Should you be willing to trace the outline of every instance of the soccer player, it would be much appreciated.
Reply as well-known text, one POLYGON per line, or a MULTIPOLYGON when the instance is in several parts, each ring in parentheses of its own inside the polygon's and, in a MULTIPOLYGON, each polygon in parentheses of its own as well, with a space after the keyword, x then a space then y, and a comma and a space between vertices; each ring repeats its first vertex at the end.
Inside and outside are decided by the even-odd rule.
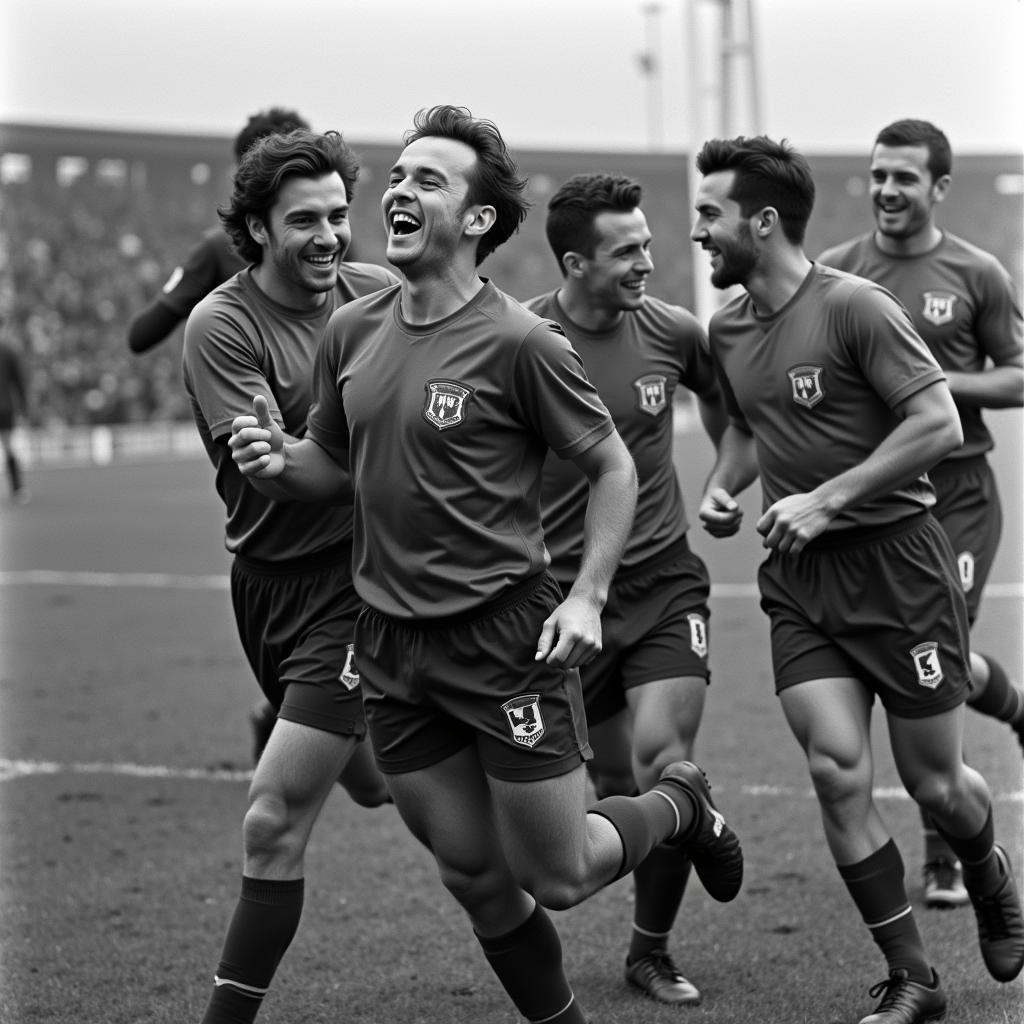
POLYGON ((234 464, 227 442, 233 418, 250 407, 253 390, 268 396, 274 421, 291 437, 302 437, 312 396, 315 353, 331 314, 346 303, 396 282, 385 268, 341 261, 350 240, 349 207, 358 173, 357 159, 339 134, 299 130, 258 140, 241 159, 229 204, 221 212, 222 222, 248 266, 200 301, 186 323, 183 359, 184 378, 199 433, 216 472, 216 487, 226 509, 226 546, 234 556, 231 571, 232 602, 242 645, 263 693, 279 717, 254 772, 243 829, 244 859, 241 892, 228 932, 203 1024, 237 1024, 252 1021, 299 923, 303 903, 305 850, 312 828, 336 779, 358 803, 374 807, 390 799, 363 739, 366 727, 353 651, 354 623, 359 604, 352 585, 352 503, 346 472, 336 466, 340 486, 336 505, 272 502, 247 484, 234 464))
MULTIPOLYGON (((691 759, 708 683, 708 575, 703 561, 688 547, 688 523, 673 462, 673 403, 678 386, 692 390, 709 437, 716 443, 727 422, 703 327, 689 311, 645 294, 646 281, 653 269, 650 230, 641 207, 642 185, 629 178, 596 173, 573 176, 557 190, 548 203, 546 234, 562 275, 560 287, 525 304, 538 315, 561 324, 637 465, 638 489, 636 516, 602 616, 602 651, 580 669, 588 729, 595 758, 587 765, 598 797, 650 791, 669 763, 691 759)), ((657 1001, 675 1004, 699 1004, 701 992, 680 973, 666 947, 691 868, 672 846, 656 846, 633 871, 635 910, 626 966, 626 980, 657 1001)), ((589 489, 585 475, 572 463, 549 453, 544 466, 542 501, 545 542, 551 554, 551 574, 567 593, 580 566, 589 489)))
MULTIPOLYGON (((1002 528, 1002 510, 996 482, 986 454, 995 444, 983 418, 983 409, 1024 406, 1024 320, 1010 275, 991 255, 937 227, 936 208, 945 198, 951 185, 952 155, 946 134, 928 121, 904 118, 883 128, 875 139, 870 168, 870 192, 876 230, 823 252, 818 262, 879 282, 907 308, 915 327, 943 369, 958 410, 965 443, 928 471, 937 495, 933 513, 943 527, 954 550, 971 626, 977 619, 982 593, 994 560, 1002 528)), ((966 697, 969 707, 1009 724, 1024 749, 1024 693, 995 658, 972 651, 970 662, 974 687, 966 697)), ((924 902, 927 907, 947 908, 969 903, 959 862, 924 810, 924 902)))
POLYGON ((696 159, 701 175, 693 237, 711 257, 711 282, 720 289, 739 284, 745 290, 712 316, 708 336, 731 416, 699 508, 703 524, 716 537, 737 531, 742 513, 733 497, 759 474, 765 503, 756 527, 769 551, 758 575, 762 607, 769 616, 775 684, 785 717, 806 756, 834 862, 888 967, 888 977, 871 991, 882 1000, 860 1024, 913 1024, 943 1019, 947 1000, 924 948, 905 889, 903 862, 873 799, 870 715, 877 696, 885 712, 895 764, 907 791, 932 817, 964 866, 964 881, 975 907, 982 956, 991 976, 1007 983, 1024 966, 1024 922, 1009 859, 994 839, 991 798, 984 778, 962 760, 963 703, 970 686, 966 609, 949 540, 930 512, 935 496, 925 472, 962 443, 959 419, 942 371, 896 300, 884 289, 864 279, 815 264, 805 256, 802 243, 816 192, 808 163, 790 145, 761 137, 707 141, 696 159))
POLYGON ((600 650, 600 612, 632 521, 636 480, 632 460, 564 334, 478 276, 477 265, 517 229, 526 211, 525 184, 496 126, 459 107, 444 105, 419 112, 382 198, 389 261, 402 273, 401 285, 349 304, 333 315, 318 359, 316 400, 304 439, 288 443, 268 418, 263 397, 254 397, 255 414, 237 419, 230 444, 241 470, 272 495, 323 499, 336 492, 350 464, 355 498, 354 572, 357 590, 367 606, 357 623, 356 650, 371 740, 397 807, 410 830, 434 854, 443 883, 466 911, 487 960, 524 1019, 550 1024, 582 1024, 584 1016, 561 966, 561 941, 544 908, 568 908, 631 870, 658 844, 673 839, 715 899, 732 900, 741 886, 743 861, 738 839, 712 803, 702 770, 687 761, 671 764, 651 791, 635 797, 610 796, 586 812, 587 739, 578 668, 600 650), (539 498, 542 464, 549 448, 576 463, 589 479, 588 528, 577 577, 565 596, 547 571, 539 498))
POLYGON ((18 504, 26 504, 30 499, 30 493, 24 485, 22 469, 18 458, 12 446, 11 436, 17 415, 27 415, 28 405, 28 395, 21 356, 11 343, 0 337, 0 447, 3 453, 11 501, 18 504))
MULTIPOLYGON (((206 229, 180 266, 175 268, 159 294, 130 320, 127 336, 129 347, 136 354, 148 352, 165 340, 178 325, 186 319, 199 301, 220 284, 245 268, 246 262, 234 247, 222 224, 206 229)), ((311 125, 296 111, 278 106, 252 114, 233 140, 233 149, 236 165, 253 143, 271 133, 285 133, 298 128, 309 130, 311 125)), ((263 700, 250 710, 249 718, 253 736, 254 761, 258 760, 277 718, 273 707, 263 700)))

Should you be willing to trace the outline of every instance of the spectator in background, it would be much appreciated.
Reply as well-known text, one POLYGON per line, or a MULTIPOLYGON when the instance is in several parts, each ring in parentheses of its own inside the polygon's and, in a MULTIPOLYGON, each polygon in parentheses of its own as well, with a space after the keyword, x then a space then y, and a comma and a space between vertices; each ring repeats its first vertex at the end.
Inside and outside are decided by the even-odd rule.
MULTIPOLYGON (((218 225, 206 230, 186 258, 185 262, 176 267, 159 295, 133 317, 128 327, 128 343, 132 352, 144 353, 161 343, 185 319, 200 300, 214 288, 245 267, 245 262, 235 249, 222 226, 218 225)), ((273 133, 284 133, 298 128, 307 129, 311 127, 300 114, 290 109, 275 107, 253 114, 235 138, 233 147, 236 164, 256 140, 273 133)))
POLYGON ((30 492, 24 487, 21 466, 12 446, 11 435, 18 414, 27 417, 28 402, 24 371, 20 354, 7 339, 0 338, 0 439, 5 461, 5 469, 11 498, 15 503, 24 504, 30 500, 30 492))

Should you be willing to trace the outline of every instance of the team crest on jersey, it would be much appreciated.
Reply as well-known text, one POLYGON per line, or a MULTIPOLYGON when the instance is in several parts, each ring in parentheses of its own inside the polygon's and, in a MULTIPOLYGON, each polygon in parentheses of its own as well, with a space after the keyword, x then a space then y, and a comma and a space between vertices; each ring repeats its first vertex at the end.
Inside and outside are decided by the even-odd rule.
POLYGON ((922 314, 926 320, 936 326, 940 326, 949 323, 953 320, 957 295, 948 292, 926 291, 923 295, 923 305, 922 314))
POLYGON ((792 368, 786 372, 791 380, 793 401, 811 410, 824 399, 825 393, 822 382, 823 368, 819 366, 804 365, 792 368))
POLYGON ((973 589, 975 580, 975 560, 973 554, 967 550, 958 554, 957 559, 960 580, 963 592, 968 593, 973 589))
POLYGON ((426 398, 423 415, 426 420, 441 431, 460 425, 465 420, 468 401, 473 390, 454 381, 441 379, 428 381, 425 386, 426 398))
POLYGON ((703 617, 695 613, 689 613, 687 617, 690 630, 690 645, 693 653, 702 658, 706 657, 708 652, 707 626, 703 617))
POLYGON ((350 691, 354 690, 360 685, 360 677, 355 661, 354 644, 348 643, 345 662, 339 677, 340 682, 350 691))
POLYGON ((667 406, 667 379, 664 375, 656 374, 649 374, 634 380, 633 385, 637 392, 637 409, 652 416, 658 416, 667 406))
POLYGON ((927 688, 934 690, 940 685, 944 677, 938 654, 938 644, 934 642, 927 642, 918 645, 911 649, 910 654, 914 662, 919 684, 927 688))
POLYGON ((546 731, 540 707, 540 694, 526 694, 512 699, 501 705, 509 724, 512 737, 517 744, 533 748, 546 731))

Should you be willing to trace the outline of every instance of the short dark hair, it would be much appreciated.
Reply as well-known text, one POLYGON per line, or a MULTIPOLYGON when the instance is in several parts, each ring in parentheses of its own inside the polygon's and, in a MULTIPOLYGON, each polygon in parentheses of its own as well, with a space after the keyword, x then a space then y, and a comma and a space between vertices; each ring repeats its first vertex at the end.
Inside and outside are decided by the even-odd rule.
POLYGON ((256 141, 243 156, 235 173, 233 191, 228 204, 218 209, 219 216, 237 251, 249 264, 262 262, 263 248, 251 237, 247 222, 247 216, 256 216, 265 220, 284 182, 291 177, 317 178, 337 172, 345 185, 347 196, 351 203, 359 171, 358 158, 337 131, 316 134, 306 129, 298 129, 288 133, 267 135, 256 141))
POLYGON ((527 213, 530 204, 523 198, 528 179, 522 177, 497 127, 490 121, 473 117, 467 108, 451 105, 438 105, 418 111, 414 118, 414 127, 405 133, 405 145, 426 137, 438 137, 456 140, 470 146, 477 155, 476 169, 470 179, 466 205, 482 204, 493 206, 496 212, 495 224, 479 240, 476 256, 477 265, 518 230, 527 213))
POLYGON ((729 198, 738 203, 743 216, 748 217, 767 206, 774 207, 778 212, 785 237, 794 245, 802 245, 815 199, 815 186, 808 160, 785 140, 777 142, 763 135, 752 137, 739 136, 733 139, 712 139, 705 142, 696 159, 698 170, 704 175, 730 170, 736 172, 729 198))
POLYGON ((311 129, 310 125, 296 110, 280 107, 272 107, 252 114, 234 139, 233 148, 236 163, 240 161, 245 152, 250 148, 253 143, 270 134, 289 132, 296 129, 311 129))
POLYGON ((925 146, 928 151, 927 167, 933 182, 942 177, 952 173, 952 153, 949 141, 944 132, 929 121, 917 119, 900 119, 884 127, 876 136, 875 145, 895 146, 925 146))
POLYGON ((593 256, 599 239, 593 223, 601 212, 631 212, 639 206, 642 198, 642 186, 635 179, 598 172, 573 175, 561 185, 548 202, 548 211, 545 228, 548 242, 563 273, 562 259, 566 252, 578 252, 588 257, 593 256))

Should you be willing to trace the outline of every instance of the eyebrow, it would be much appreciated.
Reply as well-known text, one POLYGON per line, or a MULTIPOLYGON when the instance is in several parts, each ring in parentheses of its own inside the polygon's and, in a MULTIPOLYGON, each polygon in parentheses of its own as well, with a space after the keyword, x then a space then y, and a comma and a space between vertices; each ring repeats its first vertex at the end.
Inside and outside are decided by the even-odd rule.
MULTIPOLYGON (((413 166, 414 173, 419 177, 430 175, 441 178, 446 182, 450 180, 449 175, 441 169, 432 165, 424 164, 425 165, 413 166)), ((408 173, 403 167, 402 163, 397 163, 389 170, 389 176, 396 174, 404 174, 408 173)))

